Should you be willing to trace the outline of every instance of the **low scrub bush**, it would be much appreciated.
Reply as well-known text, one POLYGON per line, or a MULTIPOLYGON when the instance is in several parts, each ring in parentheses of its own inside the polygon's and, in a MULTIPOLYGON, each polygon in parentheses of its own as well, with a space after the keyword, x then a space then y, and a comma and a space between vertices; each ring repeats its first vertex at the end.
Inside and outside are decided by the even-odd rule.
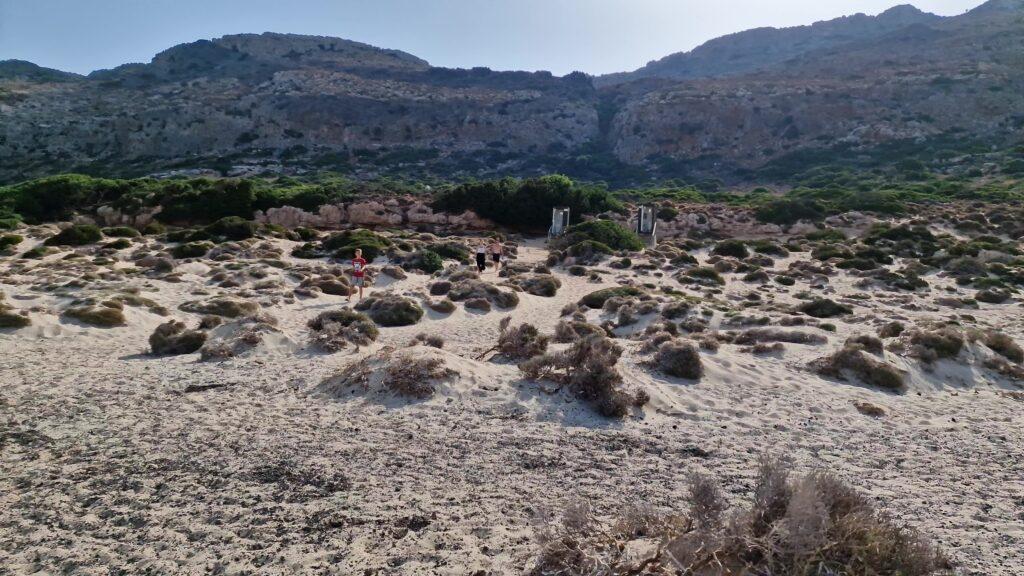
POLYGON ((340 259, 352 259, 355 249, 361 249, 363 258, 371 262, 386 251, 392 244, 390 240, 369 230, 361 229, 355 229, 334 233, 322 241, 322 250, 340 259))
POLYGON ((449 379, 457 375, 455 371, 446 367, 443 359, 437 358, 396 356, 387 366, 384 370, 382 384, 389 391, 400 396, 417 399, 425 399, 434 395, 436 382, 449 379))
POLYGON ((812 369, 822 375, 843 380, 849 373, 866 384, 892 390, 900 390, 904 387, 903 375, 894 367, 869 355, 861 345, 855 344, 848 344, 832 355, 817 360, 812 363, 812 369))
POLYGON ((946 358, 954 358, 958 356, 963 347, 965 342, 962 334, 954 328, 945 327, 931 331, 917 331, 911 334, 909 341, 921 358, 927 361, 946 358))
POLYGON ((1024 349, 1006 334, 992 330, 988 330, 983 334, 982 341, 987 347, 1011 361, 1016 363, 1020 363, 1024 362, 1024 349))
POLYGON ((2 251, 17 245, 24 241, 24 237, 20 235, 16 234, 5 234, 0 236, 0 251, 2 251))
POLYGON ((388 327, 405 326, 415 324, 422 318, 424 311, 415 301, 392 293, 382 293, 370 295, 355 305, 356 310, 363 311, 376 323, 381 326, 388 327))
POLYGON ((749 251, 745 243, 739 240, 731 239, 724 240, 716 244, 711 253, 717 256, 732 257, 742 259, 749 256, 749 251))
POLYGON ((612 250, 622 250, 639 251, 644 248, 644 244, 634 232, 610 220, 592 220, 569 227, 563 236, 552 241, 551 246, 556 249, 567 249, 583 242, 590 242, 599 244, 612 250))
POLYGON ((853 310, 852 307, 838 303, 829 299, 816 299, 797 306, 797 310, 809 316, 817 318, 831 318, 844 315, 852 314, 853 310))
POLYGON ((666 576, 674 574, 727 575, 870 575, 935 576, 952 574, 951 563, 930 540, 875 508, 874 501, 827 472, 817 471, 795 478, 788 463, 777 458, 762 457, 748 504, 731 510, 722 490, 710 477, 695 473, 690 476, 686 511, 656 512, 650 507, 628 508, 609 519, 596 513, 585 502, 569 507, 561 516, 549 519, 538 531, 539 553, 530 575, 641 574, 652 576, 666 576))
POLYGON ((699 350, 691 343, 674 340, 670 340, 661 344, 650 364, 663 373, 670 376, 689 379, 699 379, 703 374, 703 368, 699 350))
POLYGON ((125 326, 127 322, 123 311, 120 307, 104 305, 105 303, 96 305, 90 304, 69 307, 63 312, 63 316, 69 318, 73 319, 88 325, 107 328, 114 327, 125 326))
POLYGON ((184 322, 172 320, 157 327, 149 338, 151 353, 155 355, 178 355, 189 354, 199 351, 206 341, 207 335, 204 331, 188 329, 184 322))
POLYGON ((623 298, 640 296, 646 293, 642 289, 631 286, 619 286, 598 290, 590 293, 584 296, 580 299, 579 304, 594 309, 602 309, 608 299, 615 297, 623 298))
POLYGON ((511 327, 511 317, 504 317, 499 324, 499 334, 497 346, 498 352, 507 358, 515 360, 525 360, 546 352, 549 340, 547 336, 542 335, 536 327, 525 322, 516 327, 511 327))
POLYGON ((630 394, 622 389, 623 378, 615 366, 623 351, 613 341, 603 336, 591 336, 576 342, 565 351, 537 356, 520 364, 519 368, 527 378, 534 380, 546 379, 567 386, 577 397, 594 405, 599 413, 607 417, 624 417, 628 412, 630 406, 642 405, 648 399, 645 393, 630 394))
POLYGON ((308 326, 313 332, 313 340, 316 345, 325 351, 334 352, 344 349, 348 343, 358 346, 367 346, 378 338, 379 331, 376 325, 367 315, 347 309, 323 312, 309 321, 308 326))
POLYGON ((48 246, 79 246, 91 244, 98 242, 104 237, 100 228, 94 225, 83 224, 81 225, 73 225, 60 231, 59 233, 47 239, 44 244, 48 246))

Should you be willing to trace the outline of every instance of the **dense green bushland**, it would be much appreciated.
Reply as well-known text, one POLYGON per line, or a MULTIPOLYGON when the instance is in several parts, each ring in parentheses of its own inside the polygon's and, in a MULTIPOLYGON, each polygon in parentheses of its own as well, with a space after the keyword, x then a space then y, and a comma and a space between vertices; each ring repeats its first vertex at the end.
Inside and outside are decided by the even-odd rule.
POLYGON ((433 205, 435 209, 457 212, 469 209, 499 224, 519 228, 541 230, 550 224, 552 206, 566 206, 570 208, 573 221, 579 221, 581 215, 623 210, 623 205, 603 186, 578 184, 563 175, 550 175, 542 177, 522 180, 511 178, 496 180, 465 183, 444 189, 436 195, 433 205))
POLYGON ((4 227, 4 220, 38 222, 68 219, 75 211, 89 211, 100 205, 110 205, 128 212, 133 212, 148 206, 164 206, 159 218, 168 222, 212 222, 230 216, 250 219, 254 211, 287 205, 315 211, 321 205, 349 200, 361 194, 414 192, 417 188, 401 182, 385 181, 360 182, 333 175, 327 175, 308 180, 290 178, 264 179, 221 179, 199 178, 158 180, 150 178, 126 179, 107 179, 75 174, 66 174, 28 181, 0 188, 0 227, 4 227))

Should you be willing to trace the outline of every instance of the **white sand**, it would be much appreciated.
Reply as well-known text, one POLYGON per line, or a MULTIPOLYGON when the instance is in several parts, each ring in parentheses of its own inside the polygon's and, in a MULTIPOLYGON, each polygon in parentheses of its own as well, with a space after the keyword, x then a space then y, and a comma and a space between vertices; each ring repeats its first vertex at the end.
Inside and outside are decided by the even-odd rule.
MULTIPOLYGON (((686 493, 686 472, 697 469, 713 474, 737 500, 751 488, 757 458, 766 451, 789 455, 801 470, 824 466, 871 495, 891 514, 935 537, 967 574, 1018 575, 1024 568, 1024 403, 1006 394, 1018 386, 963 362, 942 361, 929 373, 917 361, 886 354, 889 361, 908 371, 909 390, 901 395, 818 377, 806 369, 807 363, 838 348, 849 334, 874 333, 890 317, 945 319, 954 312, 928 304, 943 291, 915 300, 924 309, 903 312, 887 292, 858 305, 851 322, 837 321, 838 333, 794 327, 830 336, 828 345, 788 345, 781 355, 752 356, 731 345, 703 354, 706 375, 698 382, 669 379, 641 365, 640 341, 620 340, 627 351, 619 365, 629 384, 650 391, 652 403, 624 421, 607 420, 552 386, 523 381, 514 365, 474 359, 495 344, 498 321, 507 314, 551 332, 564 305, 589 292, 634 277, 683 289, 672 280, 609 269, 601 284, 555 271, 564 284, 555 299, 522 294, 517 309, 480 314, 459 307, 451 316, 429 312, 417 326, 382 329, 382 338, 370 348, 326 354, 307 348, 309 318, 343 305, 344 297, 324 296, 265 308, 280 320, 281 335, 251 355, 221 362, 199 362, 197 354, 165 358, 147 357, 147 337, 165 317, 127 306, 128 327, 107 329, 80 326, 55 315, 67 300, 31 289, 41 272, 9 276, 1 287, 10 305, 31 311, 33 327, 0 332, 0 573, 156 573, 515 574, 529 567, 534 551, 532 523, 538 512, 584 498, 603 511, 616 512, 624 503, 676 506, 686 493), (420 331, 445 337, 444 351, 416 347, 408 354, 440 356, 461 375, 425 401, 397 401, 361 393, 335 400, 311 392, 339 369, 388 345, 401 349, 420 331), (889 413, 880 419, 861 415, 853 405, 861 400, 880 406, 889 413), (186 386, 224 386, 186 394, 186 386)), ((223 291, 206 284, 205 264, 188 264, 181 283, 138 278, 126 281, 194 326, 199 317, 178 311, 180 302, 223 291)), ((1024 323, 1018 303, 963 311, 1022 340, 1024 323)), ((732 274, 723 299, 755 291, 787 304, 801 287, 747 285, 732 274)), ((401 293, 423 293, 429 277, 411 274, 407 280, 378 282, 401 293)), ((541 262, 546 254, 537 240, 520 249, 520 261, 541 262)), ((851 291, 852 279, 837 276, 827 290, 851 291)), ((271 276, 292 287, 296 281, 271 268, 271 276)), ((977 345, 965 354, 984 354, 977 345)))

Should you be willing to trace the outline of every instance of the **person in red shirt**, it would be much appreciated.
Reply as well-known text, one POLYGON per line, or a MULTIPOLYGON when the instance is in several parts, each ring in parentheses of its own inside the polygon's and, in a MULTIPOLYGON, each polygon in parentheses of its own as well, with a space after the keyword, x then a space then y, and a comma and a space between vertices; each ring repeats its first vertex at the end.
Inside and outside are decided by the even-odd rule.
MULTIPOLYGON (((354 252, 354 257, 351 262, 352 270, 353 286, 358 287, 359 300, 361 300, 363 296, 365 273, 367 262, 366 260, 362 258, 362 250, 357 248, 354 252)), ((346 300, 351 301, 351 293, 346 300)))

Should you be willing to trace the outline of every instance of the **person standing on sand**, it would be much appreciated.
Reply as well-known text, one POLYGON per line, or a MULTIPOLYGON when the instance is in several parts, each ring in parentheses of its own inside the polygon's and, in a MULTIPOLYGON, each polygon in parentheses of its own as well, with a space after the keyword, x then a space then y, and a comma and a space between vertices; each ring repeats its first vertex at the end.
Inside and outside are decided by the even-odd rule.
MULTIPOLYGON (((351 262, 352 268, 352 274, 353 286, 358 287, 359 300, 361 300, 363 296, 365 276, 365 272, 367 264, 366 260, 362 258, 362 250, 357 248, 354 252, 354 257, 351 262)), ((351 301, 351 293, 347 296, 347 301, 351 301)))
POLYGON ((487 247, 485 242, 481 241, 477 244, 475 253, 477 268, 480 273, 484 272, 486 268, 486 261, 487 247))
POLYGON ((496 273, 500 271, 501 265, 501 260, 503 249, 501 242, 496 238, 494 238, 488 247, 488 251, 490 252, 492 260, 494 263, 496 273))

